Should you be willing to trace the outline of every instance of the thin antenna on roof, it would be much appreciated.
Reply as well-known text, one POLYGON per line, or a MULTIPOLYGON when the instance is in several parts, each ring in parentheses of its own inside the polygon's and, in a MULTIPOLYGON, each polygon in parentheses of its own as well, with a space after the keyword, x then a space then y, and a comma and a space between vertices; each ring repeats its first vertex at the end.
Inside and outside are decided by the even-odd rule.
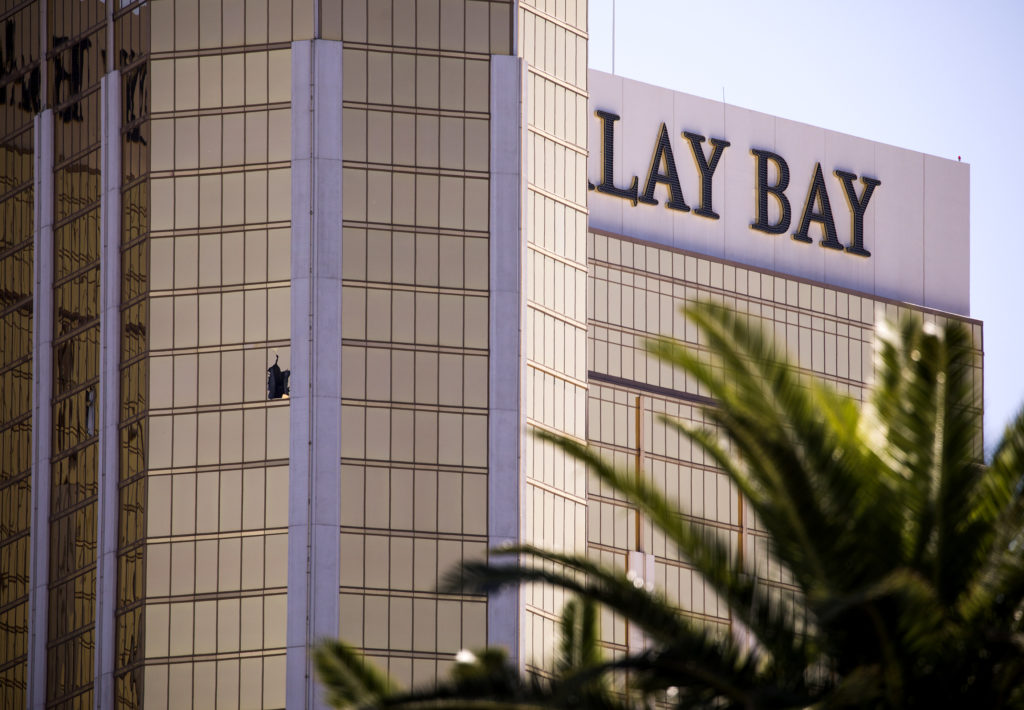
POLYGON ((612 0, 612 72, 613 76, 615 73, 615 58, 616 50, 615 52, 616 32, 616 5, 615 0, 612 0))

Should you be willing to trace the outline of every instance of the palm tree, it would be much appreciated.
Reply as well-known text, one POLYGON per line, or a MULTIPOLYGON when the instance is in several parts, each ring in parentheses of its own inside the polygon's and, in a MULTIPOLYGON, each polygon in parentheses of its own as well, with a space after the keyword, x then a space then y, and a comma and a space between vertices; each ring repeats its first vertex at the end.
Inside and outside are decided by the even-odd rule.
MULTIPOLYGON (((693 428, 671 419, 667 422, 698 444, 732 480, 773 540, 773 554, 801 591, 800 601, 788 607, 773 603, 752 572, 719 541, 690 526, 648 481, 617 469, 574 441, 542 434, 588 463, 590 471, 623 493, 672 541, 728 605, 743 637, 715 634, 689 621, 660 596, 584 558, 524 547, 503 551, 524 561, 517 565, 466 564, 452 584, 476 593, 507 585, 543 580, 614 610, 646 631, 651 649, 613 662, 589 661, 584 671, 569 671, 573 683, 629 673, 629 688, 616 694, 616 702, 631 706, 659 701, 680 707, 751 708, 856 707, 899 708, 1024 707, 1024 556, 1024 411, 1007 429, 986 467, 982 462, 980 414, 973 379, 974 355, 966 329, 952 320, 940 328, 913 318, 878 330, 874 387, 869 401, 862 406, 821 383, 805 379, 778 354, 774 342, 742 316, 710 303, 687 307, 685 314, 700 326, 711 360, 667 338, 649 345, 656 355, 694 375, 716 402, 704 410, 708 428, 693 428)), ((516 676, 516 684, 534 683, 532 696, 475 694, 474 699, 557 706, 556 688, 516 676)), ((455 684, 417 695, 416 702, 449 707, 469 698, 455 684)), ((361 705, 403 705, 401 697, 383 692, 361 705)))

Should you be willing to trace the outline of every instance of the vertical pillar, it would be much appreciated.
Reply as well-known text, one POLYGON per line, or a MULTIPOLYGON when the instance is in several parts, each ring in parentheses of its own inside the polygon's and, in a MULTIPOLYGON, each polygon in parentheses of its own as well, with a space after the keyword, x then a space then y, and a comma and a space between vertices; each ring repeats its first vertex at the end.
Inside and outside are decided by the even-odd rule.
POLYGON ((115 661, 115 614, 117 595, 117 555, 119 499, 119 459, 120 311, 121 154, 120 125, 120 73, 113 70, 101 78, 101 194, 100 217, 101 239, 100 274, 100 383, 98 395, 98 469, 96 631, 94 706, 97 710, 114 707, 113 677, 115 661))
POLYGON ((287 640, 286 702, 289 709, 325 708, 313 670, 309 649, 318 639, 338 636, 340 596, 340 437, 341 399, 342 187, 342 43, 320 39, 292 43, 291 369, 287 640))
POLYGON ((28 681, 28 708, 44 707, 46 699, 46 652, 47 648, 49 543, 51 429, 53 306, 53 224, 54 202, 53 159, 54 132, 53 111, 48 109, 35 116, 34 124, 34 252, 32 428, 32 441, 30 563, 28 681))
MULTIPOLYGON (((523 177, 525 93, 522 89, 525 73, 523 60, 513 56, 491 56, 490 112, 489 343, 488 403, 488 542, 491 547, 520 543, 525 452, 525 413, 524 386, 526 365, 523 337, 525 318, 525 268, 526 240, 522 229, 525 185, 523 177)), ((520 591, 517 586, 490 596, 487 609, 487 644, 505 647, 514 663, 522 667, 523 661, 519 645, 521 624, 520 591)))

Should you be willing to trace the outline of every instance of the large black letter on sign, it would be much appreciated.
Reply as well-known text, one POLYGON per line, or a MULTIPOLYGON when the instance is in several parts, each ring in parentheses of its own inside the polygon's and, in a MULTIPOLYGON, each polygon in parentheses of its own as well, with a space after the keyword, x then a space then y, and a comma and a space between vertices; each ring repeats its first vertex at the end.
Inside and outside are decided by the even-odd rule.
POLYGON ((751 228, 771 234, 782 234, 788 230, 791 220, 791 209, 790 204, 783 192, 788 186, 790 177, 788 166, 782 157, 769 151, 764 150, 752 149, 751 153, 757 157, 757 222, 750 224, 751 228), (768 194, 775 197, 781 208, 782 213, 778 223, 770 224, 768 220, 768 194), (778 182, 773 186, 768 185, 768 161, 774 162, 778 170, 778 182))
POLYGON ((879 180, 863 176, 861 180, 865 186, 861 200, 857 199, 853 182, 857 178, 855 174, 835 169, 835 175, 841 178, 852 214, 852 244, 846 248, 847 252, 863 256, 868 256, 872 254, 863 246, 863 220, 866 209, 875 187, 881 184, 879 180))
POLYGON ((839 250, 843 249, 837 238, 837 234, 828 196, 821 169, 820 163, 816 163, 815 169, 804 208, 799 228, 793 235, 793 239, 809 243, 813 241, 808 234, 810 222, 815 221, 821 223, 825 238, 819 243, 823 247, 839 250), (813 211, 816 203, 821 207, 818 211, 813 211))
POLYGON ((710 161, 706 160, 701 143, 705 140, 704 136, 689 132, 682 133, 690 142, 693 155, 701 177, 701 193, 700 206, 693 212, 697 215, 717 220, 720 216, 713 210, 712 199, 713 176, 725 147, 731 146, 729 142, 721 139, 711 138, 712 152, 710 161))
POLYGON ((658 201, 653 196, 658 182, 667 185, 670 195, 670 199, 666 204, 666 208, 687 212, 689 208, 684 200, 670 141, 665 123, 662 122, 643 194, 639 197, 639 201, 648 204, 657 205, 658 201), (662 162, 665 166, 665 172, 661 173, 662 162))
POLYGON ((595 110, 596 115, 602 120, 602 172, 601 183, 595 188, 600 192, 631 200, 634 206, 637 204, 638 178, 634 176, 629 189, 616 188, 614 184, 614 122, 620 119, 620 116, 600 110, 595 110))

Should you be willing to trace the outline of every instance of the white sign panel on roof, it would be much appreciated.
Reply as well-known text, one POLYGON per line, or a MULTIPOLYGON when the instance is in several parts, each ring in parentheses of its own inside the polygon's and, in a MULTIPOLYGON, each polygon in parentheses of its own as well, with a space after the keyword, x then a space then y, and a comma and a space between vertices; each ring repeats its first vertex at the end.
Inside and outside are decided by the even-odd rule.
POLYGON ((870 294, 969 316, 969 165, 931 156, 591 70, 588 167, 590 227, 870 294))

